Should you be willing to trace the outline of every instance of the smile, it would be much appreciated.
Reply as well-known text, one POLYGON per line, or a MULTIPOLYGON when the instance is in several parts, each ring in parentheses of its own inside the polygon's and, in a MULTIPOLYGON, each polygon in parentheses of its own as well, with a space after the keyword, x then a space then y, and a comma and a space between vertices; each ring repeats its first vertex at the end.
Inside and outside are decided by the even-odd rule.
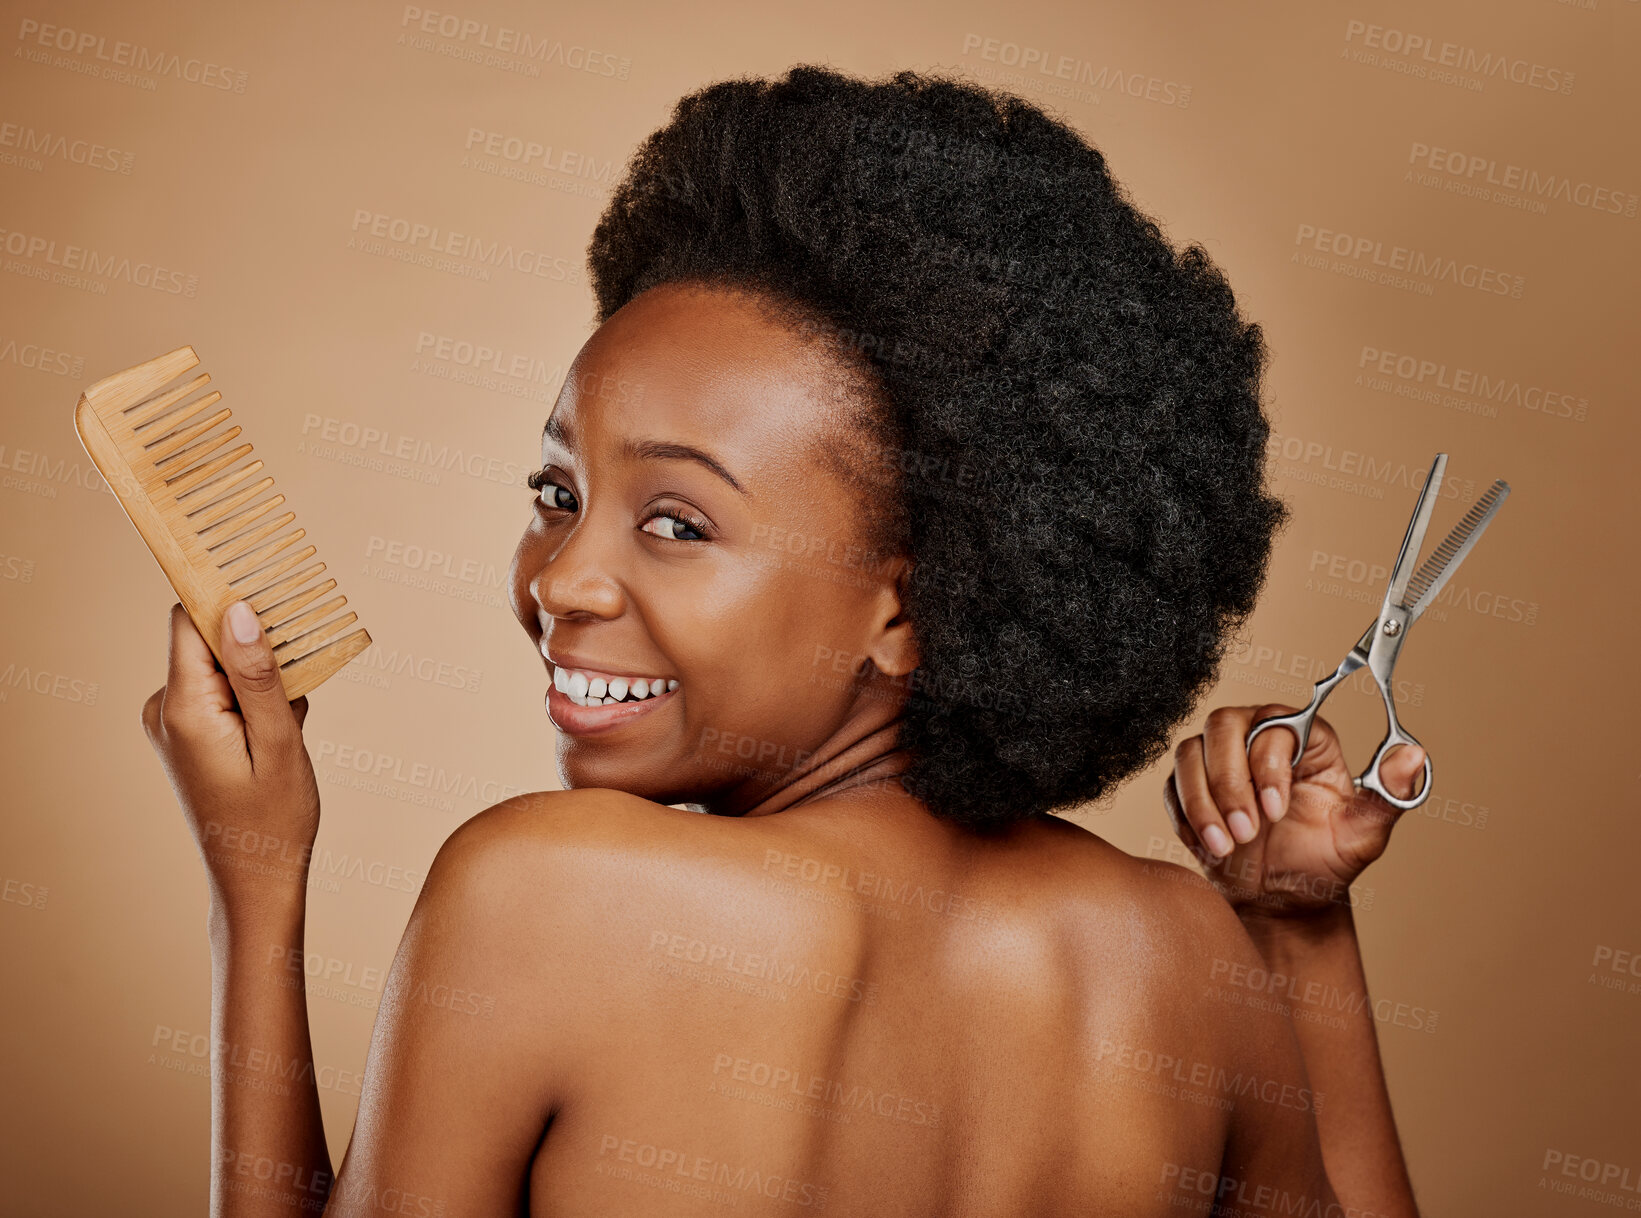
POLYGON ((658 676, 613 673, 587 668, 562 665, 552 661, 543 642, 542 652, 552 673, 552 685, 547 694, 545 704, 550 720, 567 735, 584 736, 599 734, 646 715, 662 704, 670 702, 679 687, 679 680, 658 676))
POLYGON ((566 695, 576 706, 612 705, 626 701, 639 702, 671 692, 678 687, 678 681, 657 677, 650 678, 603 674, 592 670, 568 668, 553 664, 553 689, 566 695))

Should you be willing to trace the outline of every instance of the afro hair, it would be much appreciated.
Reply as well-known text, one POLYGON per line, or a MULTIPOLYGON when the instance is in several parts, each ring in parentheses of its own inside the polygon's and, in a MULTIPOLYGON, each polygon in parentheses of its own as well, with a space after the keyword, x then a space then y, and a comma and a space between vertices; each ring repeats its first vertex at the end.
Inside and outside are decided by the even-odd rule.
POLYGON ((1261 591, 1271 550, 1289 508, 1264 488, 1268 426, 1259 393, 1267 353, 1259 325, 1242 320, 1225 277, 1197 244, 1177 252, 1111 177, 1104 157, 1073 130, 1023 99, 955 79, 907 71, 873 82, 817 66, 796 66, 782 78, 722 80, 687 96, 637 150, 592 236, 588 261, 600 321, 655 284, 688 280, 748 289, 825 328, 829 343, 874 377, 873 449, 892 476, 895 502, 876 508, 880 542, 910 558, 904 601, 921 651, 900 731, 911 764, 901 780, 937 816, 980 829, 1100 799, 1168 751, 1171 730, 1192 712, 1261 591))

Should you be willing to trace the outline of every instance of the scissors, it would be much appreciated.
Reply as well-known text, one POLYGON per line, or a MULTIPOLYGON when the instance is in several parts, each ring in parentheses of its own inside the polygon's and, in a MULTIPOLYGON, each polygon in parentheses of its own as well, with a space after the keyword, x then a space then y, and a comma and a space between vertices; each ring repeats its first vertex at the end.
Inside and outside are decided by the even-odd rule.
POLYGON ((1274 727, 1290 727, 1298 737, 1293 762, 1295 766, 1303 754, 1314 718, 1330 692, 1364 665, 1370 669, 1383 701, 1389 728, 1366 770, 1353 781, 1356 790, 1369 789, 1396 808, 1406 810, 1420 806, 1428 798, 1433 765, 1426 751, 1422 786, 1418 793, 1405 801, 1391 794, 1380 781, 1380 764, 1385 755, 1396 745, 1418 746, 1419 742, 1402 728, 1396 716, 1392 680, 1393 669, 1410 628, 1460 565, 1511 491, 1504 480, 1495 480, 1418 570, 1413 569, 1426 533, 1445 469, 1447 453, 1437 453, 1402 544, 1379 613, 1332 675, 1316 683, 1309 706, 1297 713, 1266 718, 1255 723, 1245 739, 1248 747, 1261 732, 1274 727))

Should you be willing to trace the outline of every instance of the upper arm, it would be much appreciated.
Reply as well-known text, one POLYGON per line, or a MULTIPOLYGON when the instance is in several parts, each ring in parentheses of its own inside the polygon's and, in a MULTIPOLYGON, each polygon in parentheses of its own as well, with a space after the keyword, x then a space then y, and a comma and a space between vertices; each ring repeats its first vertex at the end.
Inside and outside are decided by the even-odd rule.
POLYGON ((1267 982, 1267 965, 1233 909, 1213 887, 1188 869, 1177 868, 1188 882, 1170 885, 1180 903, 1180 921, 1193 947, 1187 956, 1197 974, 1189 991, 1198 995, 1200 1024, 1213 1023, 1233 1101, 1220 1171, 1219 1198, 1233 1210, 1244 1208, 1257 1196, 1275 1197, 1303 1212, 1324 1212, 1338 1202, 1324 1166, 1316 1114, 1326 1099, 1312 1090, 1298 1037, 1283 1000, 1267 982))
POLYGON ((331 1194, 338 1213, 375 1212, 374 1206, 409 1215, 511 1212, 517 1207, 535 1149, 562 1095, 575 1040, 569 964, 553 931, 553 909, 564 900, 564 853, 556 845, 576 817, 580 792, 548 792, 509 799, 460 825, 440 849, 422 887, 384 988, 372 1036, 354 1133, 331 1194))

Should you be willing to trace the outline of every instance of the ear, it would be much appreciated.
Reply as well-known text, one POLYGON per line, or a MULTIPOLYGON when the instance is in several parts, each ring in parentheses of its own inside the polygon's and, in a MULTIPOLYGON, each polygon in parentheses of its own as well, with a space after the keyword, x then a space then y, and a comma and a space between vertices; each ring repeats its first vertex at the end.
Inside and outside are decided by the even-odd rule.
POLYGON ((898 557, 892 561, 898 572, 893 580, 885 580, 881 586, 875 610, 876 619, 880 624, 868 648, 870 658, 879 670, 890 676, 906 676, 921 664, 921 656, 911 621, 904 608, 905 593, 913 564, 908 558, 898 557))

